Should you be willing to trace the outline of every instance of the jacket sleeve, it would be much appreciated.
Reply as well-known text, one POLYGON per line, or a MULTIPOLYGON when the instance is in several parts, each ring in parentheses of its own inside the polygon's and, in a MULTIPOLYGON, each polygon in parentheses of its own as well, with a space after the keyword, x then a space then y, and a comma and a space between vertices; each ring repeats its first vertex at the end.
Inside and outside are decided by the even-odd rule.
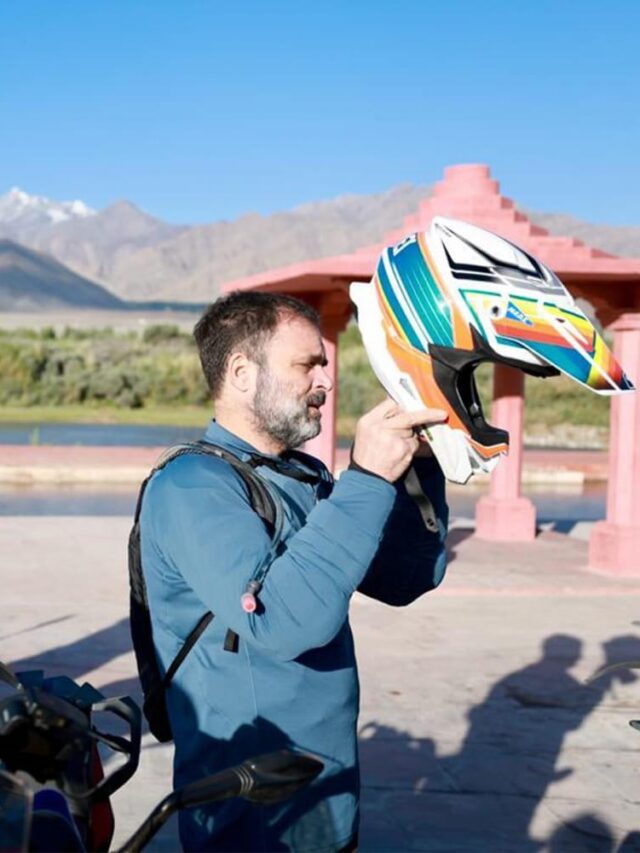
POLYGON ((305 525, 286 540, 286 548, 272 561, 259 597, 261 605, 253 615, 244 612, 239 601, 251 576, 267 561, 272 543, 261 520, 251 507, 245 485, 238 475, 223 461, 185 455, 154 476, 147 489, 141 515, 141 538, 162 557, 152 563, 163 566, 164 578, 146 577, 149 592, 164 586, 165 609, 189 587, 217 618, 241 637, 284 659, 294 659, 307 650, 327 644, 338 632, 346 620, 351 596, 360 584, 378 548, 385 524, 394 503, 395 489, 389 484, 358 472, 346 472, 327 499, 320 501, 307 516, 305 525), (166 585, 176 585, 167 596, 166 585))
POLYGON ((435 517, 435 525, 429 529, 419 508, 420 496, 410 496, 405 480, 397 484, 393 509, 389 517, 379 549, 359 589, 361 593, 391 605, 400 606, 407 605, 426 592, 435 588, 443 579, 446 568, 446 549, 445 544, 449 513, 445 497, 445 480, 434 457, 415 459, 412 467, 422 494, 429 500, 435 517))

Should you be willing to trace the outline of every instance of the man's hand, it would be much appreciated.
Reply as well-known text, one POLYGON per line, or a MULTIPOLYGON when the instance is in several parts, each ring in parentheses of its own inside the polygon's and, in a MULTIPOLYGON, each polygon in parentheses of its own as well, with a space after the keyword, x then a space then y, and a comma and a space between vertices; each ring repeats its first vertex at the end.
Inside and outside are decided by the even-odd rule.
POLYGON ((395 402, 388 398, 358 420, 352 456, 354 461, 358 466, 391 482, 396 481, 408 468, 421 443, 415 433, 416 428, 445 422, 448 414, 438 409, 424 409, 413 412, 403 412, 395 402))

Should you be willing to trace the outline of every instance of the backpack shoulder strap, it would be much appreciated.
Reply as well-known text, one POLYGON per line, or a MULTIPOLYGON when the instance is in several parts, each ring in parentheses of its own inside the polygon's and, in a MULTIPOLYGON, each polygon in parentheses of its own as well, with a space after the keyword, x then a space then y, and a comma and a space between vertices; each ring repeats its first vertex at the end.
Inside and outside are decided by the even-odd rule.
POLYGON ((280 500, 274 490, 270 489, 266 481, 255 472, 255 467, 250 462, 245 462, 229 451, 223 448, 202 440, 195 443, 193 452, 202 454, 215 456, 227 462, 241 478, 248 491, 251 506, 264 522, 272 538, 279 538, 282 532, 283 511, 280 500))
POLYGON ((251 505, 254 510, 261 518, 272 536, 278 531, 278 523, 281 510, 278 497, 267 485, 264 479, 255 473, 254 466, 249 462, 245 462, 226 449, 203 440, 173 446, 164 452, 140 487, 134 515, 134 523, 138 522, 146 489, 153 475, 164 468, 175 459, 187 454, 196 455, 214 456, 227 462, 238 474, 243 481, 248 491, 251 505))
MULTIPOLYGON (((187 454, 215 456, 230 464, 242 479, 248 491, 251 506, 263 521, 271 538, 271 545, 266 562, 268 564, 275 554, 279 546, 284 522, 284 512, 280 501, 275 492, 268 487, 265 480, 257 474, 251 464, 240 459, 232 453, 219 446, 203 440, 173 446, 165 451, 140 487, 134 518, 134 530, 139 537, 139 520, 144 494, 148 484, 155 473, 165 467, 173 460, 187 454)), ((176 672, 201 635, 215 616, 211 611, 207 611, 188 635, 178 653, 168 668, 162 681, 162 688, 167 688, 176 672)), ((238 651, 238 638, 234 631, 228 630, 223 647, 228 651, 238 651)), ((136 591, 138 598, 147 601, 146 586, 141 571, 140 576, 134 580, 140 588, 136 591)), ((256 573, 264 575, 264 570, 261 566, 256 573)))
POLYGON ((323 479, 333 479, 332 476, 327 467, 322 461, 312 455, 296 449, 287 451, 286 458, 296 460, 315 472, 323 479))
POLYGON ((314 472, 316 487, 316 499, 321 500, 330 495, 335 482, 332 474, 325 464, 315 457, 299 450, 291 450, 287 452, 286 458, 291 461, 294 461, 304 466, 305 469, 314 472))
POLYGON ((156 472, 163 469, 168 463, 182 455, 194 452, 192 449, 195 443, 186 443, 173 446, 164 451, 140 486, 134 514, 134 524, 138 523, 145 491, 151 479, 156 472))

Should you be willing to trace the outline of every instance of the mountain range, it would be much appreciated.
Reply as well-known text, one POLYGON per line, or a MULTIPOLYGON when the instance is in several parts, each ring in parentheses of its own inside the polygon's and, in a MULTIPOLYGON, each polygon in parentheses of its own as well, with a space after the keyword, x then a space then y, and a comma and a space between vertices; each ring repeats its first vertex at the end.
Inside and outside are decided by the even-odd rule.
POLYGON ((125 303, 105 288, 77 274, 50 256, 29 249, 11 240, 0 239, 0 311, 16 311, 55 310, 67 308, 120 309, 126 307, 125 303))
MULTIPOLYGON (((381 240, 387 230, 400 226, 405 216, 415 211, 421 199, 429 194, 429 187, 404 184, 380 193, 368 195, 345 195, 265 216, 251 212, 233 221, 221 221, 198 225, 175 225, 161 221, 127 201, 118 201, 96 212, 81 201, 58 202, 14 188, 0 197, 0 237, 13 243, 0 243, 0 259, 7 254, 8 246, 18 244, 39 253, 29 269, 43 263, 43 253, 68 268, 69 275, 75 275, 72 294, 90 293, 80 282, 102 286, 100 291, 91 291, 98 302, 110 295, 125 300, 146 300, 206 303, 214 299, 222 282, 301 260, 345 253, 381 240)), ((526 211, 532 221, 553 233, 575 237, 613 254, 640 256, 640 227, 618 227, 588 223, 565 214, 526 211)), ((5 291, 0 287, 0 308, 7 302, 5 291)), ((6 264, 0 260, 0 285, 6 264)), ((18 248, 11 248, 15 268, 18 248)), ((51 300, 51 288, 42 297, 51 300)), ((23 254, 19 264, 27 263, 23 254)))

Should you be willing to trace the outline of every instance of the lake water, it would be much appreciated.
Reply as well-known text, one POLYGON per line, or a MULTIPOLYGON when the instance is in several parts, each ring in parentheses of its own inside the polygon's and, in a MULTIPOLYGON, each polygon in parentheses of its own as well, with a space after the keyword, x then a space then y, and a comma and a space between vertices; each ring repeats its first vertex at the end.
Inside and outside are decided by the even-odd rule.
MULTIPOLYGON (((145 425, 83 424, 41 424, 37 425, 9 424, 0 425, 0 444, 29 445, 166 447, 180 442, 196 440, 202 436, 207 423, 200 428, 145 425)), ((131 486, 111 486, 107 489, 100 486, 75 485, 55 486, 10 486, 0 484, 0 516, 19 515, 59 515, 132 516, 138 489, 131 486)), ((592 521, 604 518, 605 512, 606 488, 604 482, 578 487, 565 487, 554 489, 547 487, 530 487, 523 492, 536 504, 540 523, 551 522, 557 530, 568 530, 579 521, 592 521)), ((448 491, 450 508, 453 518, 473 518, 477 501, 487 488, 467 487, 450 487, 448 491)))
POLYGON ((0 425, 0 444, 24 445, 81 446, 112 446, 161 447, 201 438, 207 424, 203 421, 202 427, 108 424, 4 424, 0 425))
MULTIPOLYGON (((131 486, 109 487, 78 485, 44 486, 12 486, 0 484, 0 516, 22 515, 51 516, 76 516, 80 515, 103 516, 132 516, 138 489, 131 486)), ((589 484, 583 488, 561 488, 553 489, 540 487, 525 489, 525 494, 536 504, 539 524, 551 523, 556 530, 568 532, 579 522, 589 522, 604 518, 606 493, 604 483, 589 484)), ((448 498, 452 518, 470 519, 474 517, 476 501, 486 492, 486 488, 464 487, 453 487, 449 489, 448 498)))

